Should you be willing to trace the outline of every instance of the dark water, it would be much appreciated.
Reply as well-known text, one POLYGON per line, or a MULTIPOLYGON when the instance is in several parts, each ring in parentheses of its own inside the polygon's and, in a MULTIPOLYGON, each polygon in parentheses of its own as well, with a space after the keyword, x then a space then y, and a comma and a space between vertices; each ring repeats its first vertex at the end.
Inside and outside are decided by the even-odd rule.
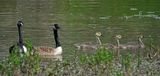
POLYGON ((147 45, 153 38, 154 45, 159 45, 160 39, 159 41, 160 35, 160 0, 125 0, 121 1, 113 0, 0 0, 0 57, 4 57, 4 56, 8 55, 8 49, 11 45, 16 43, 18 39, 17 34, 17 29, 16 24, 18 20, 23 20, 25 25, 24 26, 24 39, 28 39, 32 41, 35 46, 43 45, 50 46, 54 46, 53 34, 50 25, 54 23, 59 23, 61 26, 60 35, 62 44, 64 48, 64 54, 66 55, 72 52, 73 46, 74 43, 78 43, 82 42, 91 41, 93 42, 96 41, 95 36, 95 32, 101 31, 102 35, 101 40, 102 38, 103 43, 115 43, 114 36, 120 33, 123 37, 121 41, 123 43, 130 41, 136 41, 137 36, 141 34, 141 35, 145 36, 143 40, 147 45))

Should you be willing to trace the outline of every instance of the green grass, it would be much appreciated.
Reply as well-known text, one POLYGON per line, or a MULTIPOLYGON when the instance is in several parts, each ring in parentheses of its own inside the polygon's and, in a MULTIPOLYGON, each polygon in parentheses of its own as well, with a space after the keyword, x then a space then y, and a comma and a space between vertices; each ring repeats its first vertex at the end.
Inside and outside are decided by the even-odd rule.
POLYGON ((39 55, 35 54, 32 54, 32 45, 31 41, 26 41, 25 43, 28 50, 27 54, 25 54, 22 56, 20 56, 19 52, 18 54, 19 48, 18 46, 14 47, 13 51, 15 51, 15 52, 11 54, 3 60, 0 62, 0 72, 2 76, 7 76, 5 75, 10 76, 14 75, 17 76, 17 74, 20 75, 24 74, 22 72, 26 73, 25 74, 34 76, 34 73, 35 75, 38 71, 39 69, 40 71, 40 59, 39 55))
POLYGON ((156 53, 159 53, 155 56, 151 55, 153 57, 152 59, 147 56, 143 55, 145 56, 139 55, 142 53, 137 54, 127 53, 127 52, 124 54, 120 54, 120 55, 117 60, 117 55, 116 55, 114 50, 110 50, 102 48, 98 49, 96 53, 90 55, 86 54, 84 54, 78 55, 74 53, 74 57, 70 57, 73 59, 63 59, 63 61, 56 61, 53 59, 48 59, 48 61, 44 62, 43 59, 41 59, 39 55, 35 54, 31 54, 32 49, 32 45, 30 41, 27 41, 26 44, 29 49, 30 49, 29 53, 21 57, 16 53, 10 55, 0 62, 0 74, 3 76, 19 75, 30 76, 36 76, 42 74, 43 74, 46 76, 91 76, 136 76, 144 76, 142 75, 151 76, 158 76, 160 73, 159 74, 160 68, 160 61, 156 60, 160 57, 159 54, 160 53, 158 47, 156 53), (43 64, 43 68, 42 66, 43 64))

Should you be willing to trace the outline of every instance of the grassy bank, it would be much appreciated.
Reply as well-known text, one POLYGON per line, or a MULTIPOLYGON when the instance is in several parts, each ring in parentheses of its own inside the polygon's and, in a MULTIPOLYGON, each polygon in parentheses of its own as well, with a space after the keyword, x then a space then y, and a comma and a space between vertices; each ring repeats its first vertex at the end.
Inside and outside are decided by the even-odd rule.
MULTIPOLYGON (((0 72, 1 76, 13 76, 11 75, 18 76, 23 76, 21 75, 28 76, 74 76, 158 76, 160 73, 159 74, 160 68, 160 59, 159 61, 160 54, 159 49, 154 49, 154 54, 153 52, 149 52, 145 54, 142 53, 145 53, 141 51, 134 53, 128 52, 122 53, 118 56, 115 52, 114 50, 105 49, 103 48, 99 48, 96 53, 90 55, 86 54, 77 55, 77 54, 72 55, 71 59, 65 59, 64 57, 63 61, 57 61, 53 59, 44 59, 40 58, 40 56, 36 54, 31 54, 30 52, 22 57, 16 54, 12 54, 4 59, 0 62, 0 72)), ((30 42, 26 42, 29 44, 27 44, 30 51, 32 50, 32 46, 30 42)), ((152 51, 153 51, 153 49, 149 50, 152 51)))

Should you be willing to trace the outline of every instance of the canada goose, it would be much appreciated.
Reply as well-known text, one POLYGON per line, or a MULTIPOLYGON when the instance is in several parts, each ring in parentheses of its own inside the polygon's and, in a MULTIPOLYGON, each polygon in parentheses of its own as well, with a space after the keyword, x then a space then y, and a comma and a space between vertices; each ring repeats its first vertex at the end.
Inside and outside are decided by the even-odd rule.
POLYGON ((117 47, 120 49, 127 50, 125 49, 132 50, 136 50, 142 48, 146 47, 145 46, 142 40, 143 36, 139 36, 138 38, 138 42, 129 42, 125 44, 120 44, 119 38, 120 39, 121 39, 121 35, 117 35, 116 38, 117 43, 117 47))
POLYGON ((49 58, 53 58, 59 59, 60 56, 60 61, 61 59, 62 49, 59 39, 58 31, 60 28, 58 24, 54 24, 53 27, 54 37, 56 46, 54 47, 56 48, 45 46, 34 47, 35 52, 37 53, 42 57, 49 58), (58 57, 58 58, 57 58, 57 57, 58 57))
POLYGON ((90 42, 78 43, 74 44, 74 45, 78 50, 87 51, 93 51, 97 50, 100 46, 101 44, 102 46, 102 43, 99 37, 102 35, 101 32, 96 32, 95 34, 97 41, 97 43, 90 42))
POLYGON ((22 55, 27 52, 27 49, 24 44, 23 41, 22 31, 23 23, 22 21, 18 21, 17 25, 18 29, 18 35, 19 33, 18 37, 19 35, 19 41, 16 45, 12 45, 9 49, 9 53, 14 53, 15 51, 15 47, 18 46, 20 50, 19 51, 20 55, 22 55))
POLYGON ((138 38, 138 42, 128 42, 126 45, 128 50, 129 49, 134 50, 138 49, 142 48, 141 49, 145 48, 145 46, 142 40, 143 36, 139 36, 138 38))

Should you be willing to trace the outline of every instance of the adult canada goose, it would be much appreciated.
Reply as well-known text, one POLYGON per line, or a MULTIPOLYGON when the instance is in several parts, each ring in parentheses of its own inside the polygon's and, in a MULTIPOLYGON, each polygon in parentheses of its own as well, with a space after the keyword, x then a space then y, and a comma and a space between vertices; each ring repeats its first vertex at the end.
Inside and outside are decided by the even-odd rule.
POLYGON ((23 23, 22 21, 18 21, 17 25, 18 29, 19 42, 15 45, 12 45, 9 49, 9 53, 14 53, 15 51, 15 47, 18 46, 20 50, 19 51, 20 55, 22 55, 27 52, 27 49, 24 44, 23 41, 22 31, 23 23))
MULTIPOLYGON (((56 46, 54 47, 56 48, 45 46, 34 47, 35 52, 39 54, 41 57, 48 58, 54 58, 59 59, 59 56, 61 58, 62 50, 62 49, 59 39, 58 31, 60 28, 58 24, 54 24, 53 27, 54 37, 56 46)), ((61 60, 61 59, 60 59, 60 60, 61 60)))
POLYGON ((95 36, 96 34, 97 43, 90 42, 78 43, 74 44, 74 45, 78 50, 87 51, 94 51, 98 49, 102 44, 100 38, 98 38, 102 35, 101 32, 96 32, 95 36))

